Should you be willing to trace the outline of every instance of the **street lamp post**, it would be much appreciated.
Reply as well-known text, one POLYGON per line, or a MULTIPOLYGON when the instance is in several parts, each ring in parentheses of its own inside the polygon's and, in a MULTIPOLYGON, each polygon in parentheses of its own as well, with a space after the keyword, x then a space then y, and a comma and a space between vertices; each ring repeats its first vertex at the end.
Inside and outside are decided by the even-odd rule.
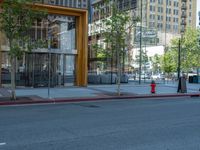
MULTIPOLYGON (((117 56, 117 77, 118 75, 117 82, 117 91, 119 97, 121 94, 120 85, 121 87, 121 57, 120 52, 121 54, 121 49, 118 41, 116 39, 116 45, 117 43, 116 47, 117 51, 116 50, 117 56)), ((116 36, 119 37, 120 37, 120 30, 118 25, 117 27, 116 36)))
POLYGON ((181 39, 179 37, 179 41, 178 52, 178 63, 177 74, 178 80, 180 77, 180 73, 181 59, 180 55, 181 51, 181 39))
POLYGON ((118 80, 117 85, 118 85, 117 92, 120 97, 121 93, 120 90, 121 76, 121 64, 120 53, 119 44, 117 44, 117 66, 118 74, 118 78, 117 82, 118 80))
POLYGON ((140 27, 140 50, 139 63, 139 84, 141 84, 141 74, 142 70, 141 72, 142 68, 142 15, 143 15, 142 11, 142 7, 143 3, 142 2, 143 0, 139 1, 142 3, 139 4, 141 5, 140 8, 141 6, 140 11, 141 18, 140 27))
POLYGON ((182 81, 182 80, 180 76, 181 68, 181 54, 182 44, 183 36, 185 31, 186 21, 186 14, 187 4, 187 0, 182 0, 181 3, 181 12, 182 10, 181 19, 181 29, 180 34, 181 32, 181 37, 179 39, 178 54, 178 63, 177 72, 178 82, 179 80, 178 88, 177 92, 186 92, 186 88, 187 87, 183 88, 182 84, 185 85, 186 83, 184 82, 183 84, 182 81))
POLYGON ((50 80, 51 74, 50 70, 51 64, 51 51, 50 53, 51 49, 51 34, 52 30, 51 32, 50 21, 52 20, 48 19, 48 98, 52 98, 50 96, 50 80))
POLYGON ((181 51, 182 47, 181 43, 183 38, 183 35, 185 31, 186 21, 186 8, 187 10, 186 6, 187 0, 182 0, 181 11, 182 11, 181 18, 181 32, 180 30, 181 34, 181 37, 179 38, 178 53, 178 60, 177 75, 178 79, 180 78, 181 66, 181 51))

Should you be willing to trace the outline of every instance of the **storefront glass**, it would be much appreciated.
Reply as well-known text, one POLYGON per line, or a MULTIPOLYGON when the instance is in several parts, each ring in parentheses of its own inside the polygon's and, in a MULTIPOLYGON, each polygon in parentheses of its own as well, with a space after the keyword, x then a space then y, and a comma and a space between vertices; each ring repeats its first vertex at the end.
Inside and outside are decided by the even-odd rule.
MULTIPOLYGON (((75 27, 76 23, 75 20, 76 18, 71 16, 55 15, 49 15, 47 19, 40 21, 35 22, 32 28, 28 34, 30 35, 33 43, 38 43, 39 39, 43 44, 38 44, 38 47, 30 52, 25 54, 22 59, 17 61, 16 68, 16 81, 17 85, 24 86, 34 86, 32 87, 48 86, 49 80, 51 86, 61 86, 74 85, 75 81, 75 59, 77 54, 76 45, 76 31, 75 27)), ((2 67, 5 71, 2 79, 2 83, 5 84, 10 83, 10 65, 9 61, 8 50, 3 49, 3 58, 2 67)))

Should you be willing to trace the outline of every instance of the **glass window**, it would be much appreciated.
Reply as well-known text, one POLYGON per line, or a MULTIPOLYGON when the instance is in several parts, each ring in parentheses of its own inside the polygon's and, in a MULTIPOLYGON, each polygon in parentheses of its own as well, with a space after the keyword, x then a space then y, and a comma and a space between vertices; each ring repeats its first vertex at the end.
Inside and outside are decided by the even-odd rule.
POLYGON ((59 5, 69 7, 82 8, 87 9, 87 6, 88 4, 86 0, 50 0, 46 1, 47 0, 41 2, 44 3, 52 5, 59 5))
POLYGON ((65 53, 74 54, 76 50, 76 44, 75 39, 76 41, 75 21, 75 17, 58 15, 49 15, 50 25, 50 32, 51 30, 49 37, 50 35, 51 41, 51 50, 55 52, 60 52, 65 53))

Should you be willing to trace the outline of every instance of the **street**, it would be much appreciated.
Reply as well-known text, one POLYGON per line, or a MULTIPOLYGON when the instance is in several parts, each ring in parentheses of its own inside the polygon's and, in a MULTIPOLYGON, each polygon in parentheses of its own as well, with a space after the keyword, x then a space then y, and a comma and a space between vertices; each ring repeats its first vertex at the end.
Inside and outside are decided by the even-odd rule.
POLYGON ((4 106, 0 107, 0 150, 83 150, 200 150, 200 98, 184 98, 151 99, 127 100, 121 100, 94 102, 72 103, 59 104, 37 105, 15 106, 4 106))

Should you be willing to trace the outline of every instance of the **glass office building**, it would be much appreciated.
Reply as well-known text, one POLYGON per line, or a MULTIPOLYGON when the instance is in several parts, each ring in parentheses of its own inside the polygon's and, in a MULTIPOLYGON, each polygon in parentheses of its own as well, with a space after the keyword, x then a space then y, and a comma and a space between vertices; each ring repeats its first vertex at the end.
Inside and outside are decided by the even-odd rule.
MULTIPOLYGON (((36 21, 32 27, 28 34, 30 35, 33 42, 37 41, 41 39, 41 41, 46 41, 47 45, 42 48, 37 48, 31 51, 24 54, 23 58, 16 63, 16 86, 29 86, 33 87, 48 86, 49 82, 52 87, 59 86, 66 86, 70 85, 85 86, 87 85, 87 47, 86 49, 87 41, 87 34, 83 31, 87 31, 87 4, 86 0, 51 0, 45 1, 36 1, 36 6, 41 9, 46 9, 48 12, 48 17, 40 21, 36 21)), ((9 50, 7 41, 1 36, 2 42, 1 46, 2 52, 2 84, 6 84, 10 83, 10 65, 8 52, 9 50)))

